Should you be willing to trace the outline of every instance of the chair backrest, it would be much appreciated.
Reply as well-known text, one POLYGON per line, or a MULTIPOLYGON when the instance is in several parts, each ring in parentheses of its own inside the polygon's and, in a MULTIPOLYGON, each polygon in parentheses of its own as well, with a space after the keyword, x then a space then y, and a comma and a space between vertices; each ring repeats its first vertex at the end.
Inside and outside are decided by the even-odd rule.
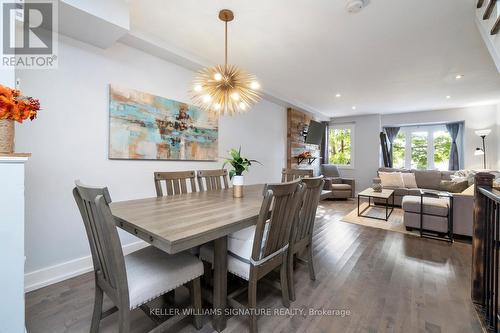
POLYGON ((318 177, 301 179, 305 187, 302 205, 300 210, 299 217, 296 221, 291 234, 291 241, 297 243, 307 238, 311 238, 312 236, 317 207, 319 203, 321 193, 324 186, 324 180, 322 175, 318 177))
POLYGON ((211 191, 216 190, 225 189, 229 188, 228 181, 228 173, 226 169, 218 169, 214 170, 198 170, 197 174, 199 189, 201 191, 211 191))
POLYGON ((340 177, 340 173, 337 166, 336 165, 328 164, 323 164, 320 166, 321 172, 321 174, 325 176, 326 177, 340 177))
POLYGON ((313 177, 313 170, 311 169, 289 169, 283 168, 282 171, 282 177, 281 181, 282 183, 287 182, 294 181, 292 180, 300 179, 308 177, 313 177))
POLYGON ((291 229, 302 201, 304 187, 299 179, 294 181, 280 184, 267 184, 264 193, 264 197, 257 223, 254 239, 252 254, 252 258, 253 262, 264 261, 275 254, 283 250, 285 246, 289 244, 291 229), (268 223, 269 211, 272 205, 271 214, 268 223), (267 221, 268 227, 265 226, 267 221))
POLYGON ((122 248, 114 218, 109 207, 111 199, 107 188, 92 187, 84 185, 76 180, 76 186, 73 190, 73 194, 83 220, 92 255, 93 263, 97 281, 112 299, 116 303, 119 299, 128 301, 128 289, 124 259, 122 248))
POLYGON ((167 195, 174 195, 187 193, 192 192, 197 192, 196 186, 195 175, 195 171, 180 171, 176 172, 154 172, 154 178, 157 197, 161 197, 164 196, 161 183, 165 182, 166 189, 167 191, 167 195), (188 180, 189 182, 190 188, 188 188, 188 180))

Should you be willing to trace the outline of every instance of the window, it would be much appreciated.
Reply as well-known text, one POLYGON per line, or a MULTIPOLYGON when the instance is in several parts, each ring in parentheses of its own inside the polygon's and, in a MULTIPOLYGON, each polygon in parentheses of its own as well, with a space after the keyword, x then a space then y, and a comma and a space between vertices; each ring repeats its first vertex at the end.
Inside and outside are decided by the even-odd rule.
MULTIPOLYGON (((421 169, 427 169, 448 170, 451 145, 452 142, 451 137, 447 130, 445 125, 422 125, 416 126, 401 127, 393 143, 393 166, 396 168, 421 169)), ((459 150, 459 156, 464 156, 460 149, 462 145, 458 144, 459 150)), ((461 143, 461 137, 459 136, 456 141, 461 143)))
POLYGON ((405 166, 405 157, 406 136, 404 132, 400 131, 399 132, 395 139, 394 138, 393 147, 393 166, 396 168, 404 168, 405 166))
POLYGON ((427 140, 428 136, 428 132, 411 132, 411 169, 426 169, 428 164, 427 150, 428 144, 427 140))
POLYGON ((353 167, 354 163, 353 139, 354 131, 354 125, 350 124, 348 125, 338 125, 330 126, 329 131, 329 143, 328 147, 329 159, 329 163, 345 167, 353 167))

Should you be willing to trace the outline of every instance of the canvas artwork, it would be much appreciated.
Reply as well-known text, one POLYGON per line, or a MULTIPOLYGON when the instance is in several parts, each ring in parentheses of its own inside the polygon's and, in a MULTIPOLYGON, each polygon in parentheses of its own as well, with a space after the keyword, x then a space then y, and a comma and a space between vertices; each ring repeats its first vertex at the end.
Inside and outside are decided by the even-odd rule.
POLYGON ((109 159, 179 160, 218 160, 218 115, 214 112, 206 112, 194 106, 139 91, 114 86, 110 86, 110 98, 109 102, 110 124, 109 159))

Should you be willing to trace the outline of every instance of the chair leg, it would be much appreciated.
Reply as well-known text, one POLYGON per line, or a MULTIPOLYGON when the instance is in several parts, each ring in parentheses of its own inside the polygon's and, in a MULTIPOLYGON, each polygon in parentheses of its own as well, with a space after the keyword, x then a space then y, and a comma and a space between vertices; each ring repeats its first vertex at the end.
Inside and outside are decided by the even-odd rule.
POLYGON ((312 250, 313 252, 312 245, 311 243, 307 248, 308 258, 308 264, 310 279, 314 281, 316 280, 315 272, 314 268, 313 255, 312 250))
POLYGON ((282 295, 282 302, 285 307, 290 307, 289 291, 288 282, 287 284, 288 276, 288 268, 287 270, 288 265, 287 258, 285 257, 281 266, 280 273, 280 279, 282 295))
POLYGON ((96 283, 95 286, 95 293, 94 306, 92 320, 91 324, 90 333, 97 333, 99 329, 99 326, 102 315, 103 295, 103 291, 96 283))
POLYGON ((119 328, 118 332, 121 333, 129 333, 130 331, 130 310, 125 308, 119 308, 118 313, 119 311, 118 318, 119 324, 119 328))
POLYGON ((250 311, 249 320, 250 318, 250 330, 249 328, 250 333, 256 333, 258 332, 257 325, 257 318, 255 313, 256 309, 257 286, 257 280, 251 277, 250 278, 248 289, 248 308, 250 311))
POLYGON ((287 273, 289 293, 290 301, 295 301, 296 299, 295 295, 294 280, 294 255, 290 253, 289 253, 287 257, 288 262, 287 265, 287 273))
POLYGON ((204 271, 204 277, 203 275, 204 284, 207 286, 212 286, 212 264, 207 262, 203 261, 204 271))
POLYGON ((201 287, 200 282, 200 276, 190 282, 190 291, 191 303, 194 311, 193 320, 193 324, 197 330, 202 329, 202 320, 201 316, 202 310, 201 287))

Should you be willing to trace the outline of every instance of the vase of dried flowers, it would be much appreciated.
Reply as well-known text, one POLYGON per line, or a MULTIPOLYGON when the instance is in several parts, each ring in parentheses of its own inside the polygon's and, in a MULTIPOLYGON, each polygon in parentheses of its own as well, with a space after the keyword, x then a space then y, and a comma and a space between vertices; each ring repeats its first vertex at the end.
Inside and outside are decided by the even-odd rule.
POLYGON ((13 120, 0 120, 0 153, 6 153, 8 154, 13 153, 14 149, 14 135, 15 131, 14 122, 13 120))
POLYGON ((28 119, 32 120, 36 118, 37 113, 40 109, 40 105, 38 100, 31 97, 22 96, 20 91, 0 85, 0 153, 5 153, 9 154, 14 152, 14 145, 15 129, 14 122, 22 123, 24 120, 28 119))

